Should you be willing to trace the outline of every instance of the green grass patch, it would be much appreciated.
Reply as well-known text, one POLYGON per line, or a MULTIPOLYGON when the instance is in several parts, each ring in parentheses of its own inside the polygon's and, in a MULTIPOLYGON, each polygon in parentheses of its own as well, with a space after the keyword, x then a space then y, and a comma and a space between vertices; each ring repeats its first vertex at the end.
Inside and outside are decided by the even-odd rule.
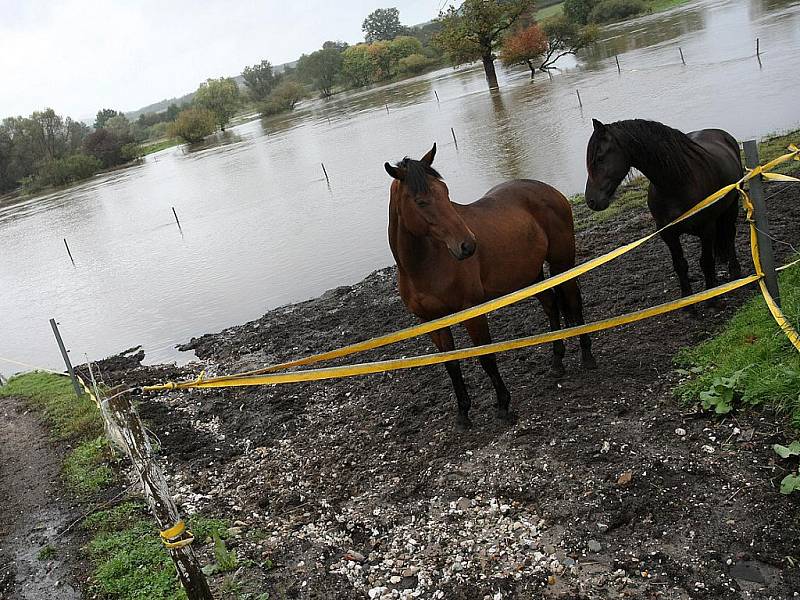
POLYGON ((647 190, 649 183, 645 177, 638 177, 620 187, 608 208, 599 212, 595 212, 588 207, 585 202, 584 194, 575 194, 568 199, 572 205, 575 230, 580 231, 587 229, 596 224, 616 218, 621 214, 634 209, 639 209, 647 205, 647 190))
MULTIPOLYGON (((759 143, 759 156, 762 163, 769 161, 788 152, 787 147, 791 144, 800 145, 800 130, 795 130, 787 133, 762 139, 759 143)), ((786 174, 797 169, 798 162, 794 161, 788 161, 774 168, 773 172, 786 174)))
MULTIPOLYGON (((751 406, 766 405, 789 415, 794 426, 800 428, 800 356, 780 330, 768 310, 762 297, 758 294, 736 313, 721 333, 710 340, 680 353, 676 360, 679 365, 687 367, 686 374, 695 374, 693 378, 679 386, 676 391, 679 396, 690 402, 698 401, 702 394, 712 392, 718 387, 720 379, 731 377, 740 371, 733 394, 734 404, 751 406)), ((783 311, 795 328, 800 330, 800 265, 781 272, 779 279, 783 311)))
POLYGON ((56 557, 57 553, 56 549, 52 545, 47 545, 42 547, 37 554, 37 559, 41 561, 45 561, 50 560, 56 557))
POLYGON ((6 385, 0 388, 0 397, 12 396, 23 397, 42 414, 55 438, 59 440, 70 440, 78 438, 94 438, 103 432, 102 421, 97 407, 92 399, 85 394, 77 399, 69 378, 45 372, 32 372, 12 377, 6 385))
POLYGON ((563 2, 558 3, 550 5, 540 9, 536 10, 535 18, 538 22, 548 18, 553 16, 562 14, 563 10, 563 2))
POLYGON ((114 481, 114 473, 109 464, 111 457, 111 452, 108 442, 104 437, 100 437, 82 442, 65 458, 63 465, 63 473, 65 481, 72 491, 83 496, 95 494, 114 481))
POLYGON ((649 0, 648 3, 648 8, 650 12, 654 13, 664 11, 686 3, 691 0, 649 0))
MULTIPOLYGON (((159 537, 158 529, 150 517, 145 502, 132 500, 90 515, 82 524, 92 537, 86 549, 95 568, 92 592, 102 598, 113 598, 121 600, 143 600, 153 598, 172 600, 184 599, 185 595, 176 577, 174 566, 159 537)), ((224 520, 207 518, 201 515, 194 515, 187 520, 187 526, 195 535, 197 544, 208 538, 219 540, 220 548, 215 543, 215 556, 219 567, 214 572, 229 570, 238 564, 235 553, 226 549, 220 538, 224 536, 228 525, 224 520)))
POLYGON ((148 144, 143 144, 141 147, 141 155, 143 156, 157 152, 172 147, 179 145, 183 143, 179 138, 171 138, 148 144))

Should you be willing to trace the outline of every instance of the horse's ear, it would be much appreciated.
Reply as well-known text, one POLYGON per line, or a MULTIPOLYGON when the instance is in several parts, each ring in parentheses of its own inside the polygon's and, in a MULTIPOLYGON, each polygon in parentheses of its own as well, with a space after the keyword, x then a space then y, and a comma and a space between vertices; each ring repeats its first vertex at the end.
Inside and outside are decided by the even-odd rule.
POLYGON ((393 178, 398 180, 402 179, 402 173, 400 168, 393 166, 389 163, 385 161, 384 167, 387 173, 393 178))
POLYGON ((593 128, 596 133, 600 134, 604 133, 606 128, 604 124, 598 120, 593 118, 592 120, 593 128))
POLYGON ((427 166, 431 166, 435 156, 436 152, 436 143, 434 143, 430 151, 421 158, 421 162, 427 165, 427 166))

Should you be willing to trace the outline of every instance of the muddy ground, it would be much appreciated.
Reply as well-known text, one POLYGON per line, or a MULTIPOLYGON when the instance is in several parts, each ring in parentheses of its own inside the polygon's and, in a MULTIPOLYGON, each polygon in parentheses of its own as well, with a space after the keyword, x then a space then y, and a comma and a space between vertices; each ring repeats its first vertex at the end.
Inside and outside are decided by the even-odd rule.
MULTIPOLYGON (((749 288, 725 297, 717 306, 700 305, 696 315, 681 311, 593 336, 599 370, 582 371, 576 342, 568 341, 567 376, 557 381, 548 374, 549 346, 505 354, 498 360, 519 419, 512 426, 495 420, 492 387, 474 360, 463 366, 473 399, 473 429, 463 433, 454 428, 455 400, 442 366, 330 382, 170 393, 143 397, 140 409, 158 436, 178 500, 186 511, 200 510, 237 521, 231 542, 239 554, 254 561, 235 574, 245 589, 268 591, 276 598, 754 598, 782 600, 800 594, 798 498, 779 495, 776 485, 786 473, 770 446, 791 436, 780 416, 745 412, 718 419, 679 402, 672 393, 679 380, 672 360, 678 350, 710 337, 755 290, 749 288)), ((208 374, 235 372, 360 340, 414 323, 397 296, 394 268, 377 271, 355 286, 334 289, 317 299, 271 311, 259 320, 193 340, 189 345, 203 362, 184 370, 164 367, 105 372, 114 383, 138 384, 206 369, 208 374)), ((614 263, 581 278, 587 321, 673 300, 679 292, 665 244, 655 240, 614 263)), ((579 262, 598 255, 653 230, 650 214, 639 209, 578 234, 579 262)), ((543 313, 535 300, 500 311, 489 319, 495 339, 508 339, 547 329, 543 313)), ((773 236, 781 240, 800 240, 800 192, 795 188, 768 187, 773 236)), ((426 337, 360 356, 361 361, 425 353, 434 349, 426 337)), ((738 247, 743 265, 750 265, 747 228, 740 221, 738 247)), ((687 245, 696 290, 700 285, 697 244, 687 245)), ((790 247, 776 243, 779 264, 791 257, 790 247)), ((459 332, 457 344, 466 345, 466 336, 459 332)))
POLYGON ((13 398, 3 398, 0 408, 0 600, 42 600, 52 598, 63 600, 76 600, 81 597, 75 579, 79 570, 78 541, 70 532, 62 533, 81 512, 74 501, 65 491, 61 482, 61 464, 63 449, 51 442, 49 432, 21 400, 13 398), (53 548, 52 556, 38 554, 47 545, 53 548))

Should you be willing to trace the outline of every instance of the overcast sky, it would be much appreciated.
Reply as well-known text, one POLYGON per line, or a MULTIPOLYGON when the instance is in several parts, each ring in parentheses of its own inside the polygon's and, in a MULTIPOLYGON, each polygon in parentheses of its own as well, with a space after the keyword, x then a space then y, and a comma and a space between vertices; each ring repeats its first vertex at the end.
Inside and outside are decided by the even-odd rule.
POLYGON ((4 88, 0 92, 0 118, 12 115, 24 115, 49 106, 59 113, 83 120, 105 107, 126 111, 193 91, 205 78, 238 75, 243 67, 267 59, 276 65, 297 59, 302 53, 314 51, 326 40, 362 41, 361 22, 373 9, 397 6, 402 23, 409 25, 427 21, 436 16, 443 0, 406 0, 384 3, 379 0, 260 0, 256 1, 216 0, 0 0, 0 74, 4 88))

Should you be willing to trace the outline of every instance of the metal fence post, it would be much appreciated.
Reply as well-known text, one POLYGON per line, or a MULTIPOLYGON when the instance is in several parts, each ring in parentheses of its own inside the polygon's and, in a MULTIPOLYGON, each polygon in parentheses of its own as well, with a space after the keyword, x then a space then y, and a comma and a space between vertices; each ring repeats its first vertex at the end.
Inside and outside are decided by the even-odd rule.
POLYGON ((70 360, 56 323, 55 319, 51 318, 50 323, 52 328, 69 375, 72 382, 75 393, 79 399, 82 395, 82 391, 77 380, 70 360))
MULTIPOLYGON (((763 192, 763 178, 759 175, 749 180, 749 195, 754 207, 754 219, 757 232, 757 238, 759 249, 759 256, 764 275, 765 284, 768 291, 778 306, 780 306, 779 291, 772 244, 772 240, 769 234, 769 220, 763 192)), ((751 169, 759 165, 758 145, 754 139, 743 142, 746 166, 751 169)))

